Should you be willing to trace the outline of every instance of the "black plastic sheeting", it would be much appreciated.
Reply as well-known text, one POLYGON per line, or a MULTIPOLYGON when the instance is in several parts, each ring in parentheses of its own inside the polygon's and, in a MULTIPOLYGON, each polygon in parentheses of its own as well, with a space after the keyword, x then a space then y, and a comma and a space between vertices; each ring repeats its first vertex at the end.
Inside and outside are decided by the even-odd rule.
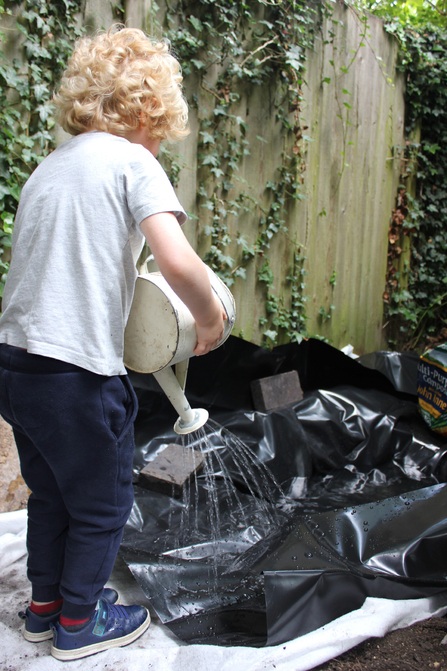
MULTIPOLYGON (((180 500, 135 486, 135 505, 124 534, 121 553, 161 620, 183 641, 227 645, 274 645, 301 636, 362 605, 367 596, 400 599, 430 597, 447 591, 447 486, 447 446, 441 436, 431 431, 419 415, 416 396, 417 356, 380 351, 355 360, 316 339, 278 347, 271 352, 232 337, 222 347, 203 358, 191 359, 186 393, 192 406, 207 408, 213 421, 206 426, 209 461, 213 470, 214 519, 210 504, 211 474, 202 474, 180 500), (264 414, 253 411, 250 381, 297 369, 305 397, 300 403, 264 414), (256 458, 245 468, 247 456, 233 451, 232 435, 237 437, 256 458), (273 478, 279 483, 283 492, 271 485, 273 478)), ((135 482, 139 471, 164 445, 180 440, 171 430, 177 415, 151 375, 130 374, 141 404, 136 426, 135 482)))

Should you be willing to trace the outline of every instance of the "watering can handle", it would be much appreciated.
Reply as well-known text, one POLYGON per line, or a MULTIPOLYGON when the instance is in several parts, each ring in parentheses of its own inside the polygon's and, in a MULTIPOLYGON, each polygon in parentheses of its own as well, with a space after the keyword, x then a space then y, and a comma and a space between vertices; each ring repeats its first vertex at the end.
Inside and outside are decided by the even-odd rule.
POLYGON ((144 275, 149 274, 148 265, 149 262, 154 261, 154 257, 153 254, 149 254, 141 265, 139 269, 139 275, 144 275))

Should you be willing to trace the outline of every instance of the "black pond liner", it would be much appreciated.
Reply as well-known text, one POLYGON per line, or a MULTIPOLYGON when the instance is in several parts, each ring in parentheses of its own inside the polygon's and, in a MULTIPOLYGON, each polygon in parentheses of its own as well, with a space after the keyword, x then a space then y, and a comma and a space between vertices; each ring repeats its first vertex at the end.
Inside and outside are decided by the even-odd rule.
MULTIPOLYGON (((206 481, 201 479, 190 503, 196 510, 197 532, 203 542, 189 545, 181 538, 186 514, 184 501, 135 486, 135 505, 123 537, 121 553, 161 621, 184 642, 226 645, 272 646, 308 633, 361 606, 367 596, 400 599, 430 597, 447 591, 447 486, 447 446, 444 438, 428 429, 418 412, 416 393, 417 356, 380 351, 355 360, 316 339, 278 347, 271 352, 232 337, 220 348, 204 357, 190 360, 186 393, 192 407, 207 407, 213 420, 241 439, 271 471, 289 499, 279 498, 265 502, 276 522, 268 527, 257 519, 257 502, 236 468, 228 461, 228 468, 250 524, 242 525, 217 469, 216 487, 222 519, 218 544, 210 538, 206 481), (305 397, 297 404, 264 414, 253 411, 250 381, 297 369, 305 397)), ((136 423, 135 482, 139 471, 164 444, 179 441, 172 428, 177 415, 151 375, 130 374, 141 404, 136 423)))

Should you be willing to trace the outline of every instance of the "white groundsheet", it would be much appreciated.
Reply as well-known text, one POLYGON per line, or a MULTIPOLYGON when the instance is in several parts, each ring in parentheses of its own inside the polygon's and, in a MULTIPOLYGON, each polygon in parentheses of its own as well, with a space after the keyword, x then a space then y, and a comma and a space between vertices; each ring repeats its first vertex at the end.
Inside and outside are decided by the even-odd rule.
MULTIPOLYGON (((189 645, 180 641, 165 627, 155 620, 144 635, 130 646, 110 650, 78 661, 62 662, 50 657, 50 641, 33 644, 24 640, 22 635, 23 621, 18 618, 18 611, 24 610, 29 600, 30 590, 26 575, 26 511, 0 514, 0 670, 5 671, 20 671, 35 670, 48 671, 65 669, 69 670, 146 671, 209 671, 213 669, 224 671, 307 671, 339 655, 370 637, 381 637, 391 630, 402 628, 435 615, 440 616, 447 612, 447 597, 401 601, 368 598, 361 609, 350 613, 311 633, 279 646, 262 648, 242 647, 226 647, 207 645, 189 645)), ((139 587, 124 564, 118 562, 109 584, 119 590, 123 604, 147 603, 139 587)))

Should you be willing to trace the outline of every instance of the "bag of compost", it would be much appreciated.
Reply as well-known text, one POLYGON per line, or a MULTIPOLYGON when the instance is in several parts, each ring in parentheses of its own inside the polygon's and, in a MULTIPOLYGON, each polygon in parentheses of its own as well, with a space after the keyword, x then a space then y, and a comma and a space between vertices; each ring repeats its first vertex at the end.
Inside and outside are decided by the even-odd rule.
POLYGON ((447 342, 427 351, 421 356, 418 368, 418 387, 417 391, 420 411, 424 419, 431 429, 446 436, 447 434, 447 342))

